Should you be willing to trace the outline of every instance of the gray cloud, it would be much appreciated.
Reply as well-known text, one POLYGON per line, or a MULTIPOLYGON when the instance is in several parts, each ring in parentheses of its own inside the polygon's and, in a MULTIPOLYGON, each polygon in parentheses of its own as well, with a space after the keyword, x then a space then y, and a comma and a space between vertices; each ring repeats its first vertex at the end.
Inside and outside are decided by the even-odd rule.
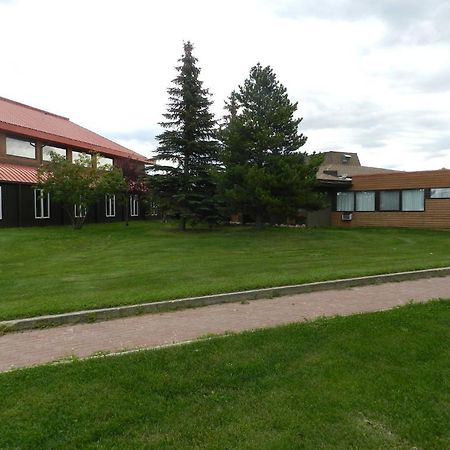
POLYGON ((278 15, 289 18, 314 17, 323 19, 351 21, 370 19, 377 19, 383 21, 390 28, 385 40, 385 44, 401 43, 406 44, 426 44, 450 39, 450 33, 448 25, 450 18, 450 2, 446 0, 379 0, 372 2, 357 0, 323 0, 319 1, 311 0, 285 0, 277 1, 275 5, 270 0, 266 0, 274 9, 278 15))
POLYGON ((448 116, 431 109, 425 109, 421 111, 405 110, 394 110, 388 105, 381 104, 381 105, 368 101, 354 102, 338 106, 334 105, 324 105, 325 102, 317 99, 309 99, 308 102, 315 107, 316 113, 305 115, 302 124, 304 128, 313 129, 336 128, 368 129, 387 128, 398 131, 396 132, 420 128, 425 128, 429 130, 440 130, 448 128, 449 119, 448 116))
POLYGON ((394 88, 404 90, 406 89, 418 91, 424 93, 433 93, 446 92, 450 91, 450 65, 439 68, 431 73, 426 73, 414 71, 395 70, 382 74, 390 80, 390 85, 394 88))
MULTIPOLYGON (((316 99, 307 99, 307 102, 314 106, 314 113, 305 113, 301 131, 307 136, 317 135, 326 130, 346 131, 347 137, 347 143, 355 144, 367 149, 385 148, 388 141, 401 141, 406 139, 411 143, 410 152, 425 155, 427 159, 442 159, 450 154, 450 140, 449 115, 429 109, 425 109, 421 111, 397 109, 393 109, 386 105, 381 105, 368 101, 354 102, 338 106, 326 104, 324 100, 316 99)), ((395 168, 390 162, 390 167, 395 168)))
POLYGON ((147 129, 139 129, 128 131, 106 132, 102 134, 106 136, 110 139, 130 149, 149 157, 154 156, 154 151, 157 147, 156 135, 159 134, 159 130, 149 128, 147 129))
POLYGON ((159 132, 152 128, 146 129, 138 129, 130 131, 104 132, 108 137, 113 140, 117 139, 128 140, 133 140, 133 139, 141 141, 154 141, 155 137, 159 132))

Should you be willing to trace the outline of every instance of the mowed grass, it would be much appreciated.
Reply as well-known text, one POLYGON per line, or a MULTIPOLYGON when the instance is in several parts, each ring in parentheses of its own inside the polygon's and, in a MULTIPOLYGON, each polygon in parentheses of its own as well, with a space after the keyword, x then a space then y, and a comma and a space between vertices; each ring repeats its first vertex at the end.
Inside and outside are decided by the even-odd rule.
POLYGON ((228 227, 217 230, 190 230, 185 233, 178 232, 174 225, 164 225, 154 222, 135 222, 126 228, 122 223, 89 225, 77 232, 67 227, 0 229, 0 320, 29 316, 217 293, 397 271, 450 265, 450 231, 394 229, 302 229, 268 228, 261 231, 244 227, 228 227))
POLYGON ((425 304, 410 305, 390 311, 320 320, 204 341, 184 346, 23 370, 0 375, 0 448, 36 449, 41 448, 191 449, 195 448, 226 449, 360 448, 365 449, 450 449, 450 301, 435 301, 425 304))

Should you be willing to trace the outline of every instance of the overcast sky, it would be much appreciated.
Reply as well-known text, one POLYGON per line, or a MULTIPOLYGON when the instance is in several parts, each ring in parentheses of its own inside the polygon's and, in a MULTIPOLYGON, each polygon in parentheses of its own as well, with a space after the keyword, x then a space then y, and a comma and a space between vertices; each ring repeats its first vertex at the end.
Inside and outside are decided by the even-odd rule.
POLYGON ((273 67, 280 81, 287 87, 291 100, 299 102, 299 116, 304 118, 300 130, 309 138, 303 149, 307 152, 333 150, 358 152, 364 165, 411 170, 450 168, 450 0, 177 0, 0 0, 0 38, 2 53, 0 76, 0 95, 66 116, 75 122, 148 156, 152 154, 167 99, 166 90, 175 75, 174 67, 182 53, 183 40, 192 40, 202 71, 200 76, 213 95, 215 113, 220 117, 225 98, 247 77, 250 67, 259 62, 273 67))

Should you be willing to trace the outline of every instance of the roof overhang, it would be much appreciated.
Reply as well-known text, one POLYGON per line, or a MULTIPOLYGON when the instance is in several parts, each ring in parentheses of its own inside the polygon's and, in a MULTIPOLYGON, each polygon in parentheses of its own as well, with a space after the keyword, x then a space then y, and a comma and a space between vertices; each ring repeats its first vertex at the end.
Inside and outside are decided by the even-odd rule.
POLYGON ((317 181, 319 186, 322 187, 351 187, 352 183, 352 179, 350 178, 346 178, 348 179, 343 179, 339 180, 339 179, 334 180, 330 180, 318 179, 317 181))
POLYGON ((89 150, 111 156, 121 157, 126 159, 130 159, 139 162, 144 163, 148 163, 148 158, 133 152, 132 154, 89 143, 72 139, 65 137, 52 134, 33 129, 11 124, 4 122, 0 122, 0 130, 23 136, 24 137, 31 137, 46 142, 68 146, 82 151, 89 150))
POLYGON ((15 165, 11 164, 0 163, 0 182, 18 183, 27 184, 36 184, 38 180, 37 179, 37 167, 15 165))

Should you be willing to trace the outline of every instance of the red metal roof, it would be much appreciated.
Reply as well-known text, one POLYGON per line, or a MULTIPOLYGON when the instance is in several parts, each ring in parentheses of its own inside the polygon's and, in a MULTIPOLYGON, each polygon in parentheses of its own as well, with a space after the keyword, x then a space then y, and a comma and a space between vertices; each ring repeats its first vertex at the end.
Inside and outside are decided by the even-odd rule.
POLYGON ((147 158, 114 142, 95 133, 72 122, 67 118, 4 98, 0 96, 0 130, 35 138, 55 144, 61 144, 67 146, 72 146, 81 149, 91 150, 111 156, 118 156, 144 162, 148 162, 147 158))
POLYGON ((14 182, 21 183, 28 183, 33 184, 37 183, 37 170, 35 167, 23 166, 8 164, 0 163, 0 181, 14 182))

